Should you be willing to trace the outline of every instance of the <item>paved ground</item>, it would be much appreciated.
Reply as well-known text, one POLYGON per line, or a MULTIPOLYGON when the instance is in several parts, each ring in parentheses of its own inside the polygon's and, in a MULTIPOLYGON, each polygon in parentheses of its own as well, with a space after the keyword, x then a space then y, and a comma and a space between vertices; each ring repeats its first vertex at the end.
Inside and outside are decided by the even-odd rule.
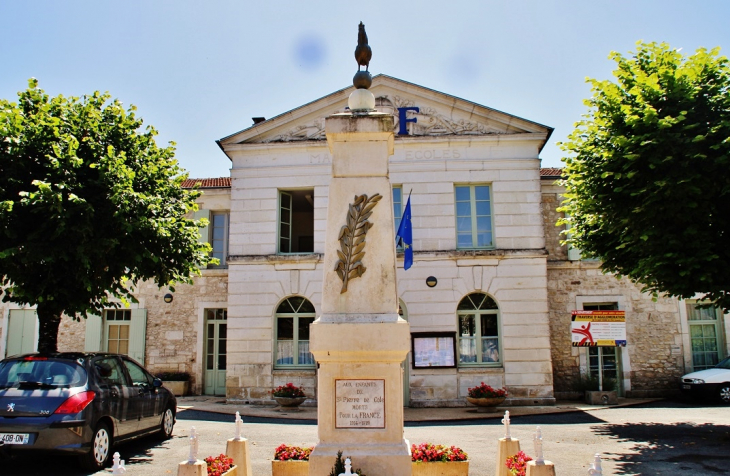
MULTIPOLYGON (((513 417, 512 436, 520 439, 522 448, 529 454, 534 453, 531 438, 536 426, 540 425, 543 432, 545 457, 555 463, 558 476, 584 476, 595 452, 604 454, 604 475, 730 475, 730 408, 708 403, 654 401, 650 402, 622 401, 630 406, 610 407, 588 407, 578 404, 562 403, 554 407, 509 408, 513 417)), ((180 401, 181 408, 173 439, 162 443, 146 438, 116 448, 127 461, 127 476, 176 475, 178 463, 187 458, 189 427, 195 426, 200 435, 200 457, 224 452, 226 439, 233 436, 234 428, 232 415, 236 408, 222 405, 216 400, 187 398, 180 401)), ((462 409, 407 409, 405 436, 411 443, 432 442, 460 446, 470 455, 470 476, 494 475, 497 439, 505 434, 498 415, 475 414, 462 409), (433 421, 434 415, 449 419, 433 421)), ((271 475, 270 460, 278 444, 313 445, 317 439, 317 424, 308 418, 310 408, 298 414, 276 410, 240 407, 238 411, 245 411, 244 435, 250 441, 254 476, 271 475)), ((21 458, 0 464, 0 475, 80 476, 89 474, 77 470, 71 458, 21 458)), ((99 471, 95 476, 111 474, 99 471)))

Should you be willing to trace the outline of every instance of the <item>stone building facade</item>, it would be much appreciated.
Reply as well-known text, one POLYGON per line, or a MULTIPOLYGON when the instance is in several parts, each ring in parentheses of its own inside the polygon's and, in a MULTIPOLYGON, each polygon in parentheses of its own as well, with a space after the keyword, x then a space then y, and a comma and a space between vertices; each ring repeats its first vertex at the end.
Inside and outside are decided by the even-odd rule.
MULTIPOLYGON (((389 162, 396 227, 410 194, 415 252, 413 268, 404 270, 402 248, 398 255, 397 283, 401 315, 410 322, 414 352, 402 363, 404 400, 412 406, 462 406, 468 389, 482 382, 508 389, 512 405, 552 404, 556 398, 571 397, 587 374, 616 379, 620 393, 627 396, 663 395, 676 389, 678 376, 728 354, 729 316, 698 314, 692 303, 661 297, 654 301, 629 281, 602 274, 598 262, 581 259, 579 250, 569 250, 560 243, 563 230, 555 226, 563 189, 556 183, 560 169, 540 169, 539 153, 553 131, 549 127, 384 75, 373 78, 377 110, 394 115, 395 151, 389 162), (626 311, 627 346, 618 348, 579 348, 571 346, 571 310, 601 308, 626 311), (714 325, 714 358, 709 336, 714 325), (433 349, 444 344, 451 353, 433 349)), ((118 345, 153 371, 187 371, 193 376, 193 392, 226 396, 229 402, 271 403, 270 390, 289 381, 304 387, 311 400, 316 400, 316 364, 308 351, 308 326, 321 311, 323 253, 327 226, 327 213, 331 158, 324 135, 324 118, 345 109, 349 87, 217 141, 232 163, 230 178, 187 180, 203 190, 197 215, 211 221, 200 237, 210 242, 221 264, 204 269, 193 285, 178 286, 166 303, 165 291, 145 282, 134 292, 140 302, 121 315, 112 312, 87 321, 63 320, 59 336, 60 350, 107 350, 118 345)), ((4 303, 0 305, 0 355, 33 350, 33 311, 4 303)))

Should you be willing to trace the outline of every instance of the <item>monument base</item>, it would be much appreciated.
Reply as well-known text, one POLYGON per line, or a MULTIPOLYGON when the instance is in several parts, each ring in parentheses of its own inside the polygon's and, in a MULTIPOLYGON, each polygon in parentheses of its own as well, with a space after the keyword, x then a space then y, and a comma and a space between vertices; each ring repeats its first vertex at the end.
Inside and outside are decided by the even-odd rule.
POLYGON ((366 475, 387 475, 410 476, 412 469, 410 446, 408 440, 403 439, 400 444, 361 444, 357 445, 345 444, 318 444, 310 455, 309 466, 309 476, 329 475, 335 463, 338 451, 342 451, 342 458, 351 458, 353 472, 357 469, 362 469, 366 475))

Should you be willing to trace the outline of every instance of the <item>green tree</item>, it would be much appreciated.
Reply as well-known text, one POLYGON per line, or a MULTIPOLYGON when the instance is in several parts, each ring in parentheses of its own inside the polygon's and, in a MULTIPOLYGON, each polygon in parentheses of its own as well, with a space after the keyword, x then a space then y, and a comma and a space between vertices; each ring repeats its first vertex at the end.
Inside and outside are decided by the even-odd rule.
POLYGON ((719 56, 719 49, 698 49, 693 55, 685 56, 665 43, 640 43, 630 59, 614 52, 610 56, 616 63, 615 82, 587 79, 592 86, 592 97, 585 102, 589 110, 561 148, 571 155, 564 159, 566 196, 563 209, 570 232, 567 241, 588 256, 602 260, 603 270, 627 277, 643 286, 645 291, 687 298, 701 292, 707 302, 730 312, 730 131, 730 70, 727 57, 719 56))
POLYGON ((56 351, 58 329, 63 313, 76 319, 116 306, 109 297, 135 302, 131 291, 138 281, 152 279, 161 287, 191 280, 208 261, 209 245, 198 242, 200 224, 185 216, 195 208, 195 199, 200 193, 180 188, 185 176, 174 158, 174 144, 162 149, 154 143, 156 132, 151 126, 144 129, 132 106, 126 111, 118 100, 110 101, 110 95, 97 92, 84 98, 48 97, 32 78, 27 90, 20 92, 17 104, 0 99, 0 285, 4 292, 3 301, 36 306, 39 320, 39 351, 56 351))

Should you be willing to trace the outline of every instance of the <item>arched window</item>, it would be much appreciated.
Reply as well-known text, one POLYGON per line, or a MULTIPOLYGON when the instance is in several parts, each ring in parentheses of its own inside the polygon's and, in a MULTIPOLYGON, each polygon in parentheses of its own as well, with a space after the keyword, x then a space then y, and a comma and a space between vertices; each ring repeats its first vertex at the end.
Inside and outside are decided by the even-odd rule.
POLYGON ((292 296, 281 302, 276 311, 275 320, 276 338, 275 368, 315 368, 315 361, 313 356, 309 351, 309 326, 315 319, 315 309, 311 302, 301 296, 292 296))
POLYGON ((457 306, 458 330, 459 362, 461 366, 488 365, 500 364, 499 310, 495 301, 485 293, 472 293, 463 298, 457 306))

